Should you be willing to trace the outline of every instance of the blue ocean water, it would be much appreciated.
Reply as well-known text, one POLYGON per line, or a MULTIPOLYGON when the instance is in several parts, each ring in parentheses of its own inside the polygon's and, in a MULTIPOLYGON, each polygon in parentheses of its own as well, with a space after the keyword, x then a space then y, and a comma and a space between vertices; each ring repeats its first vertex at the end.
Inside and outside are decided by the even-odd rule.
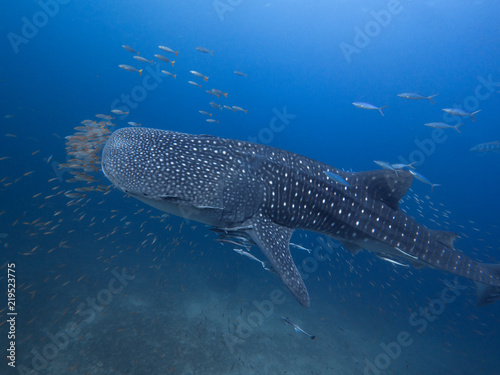
MULTIPOLYGON (((436 270, 396 267, 364 252, 352 257, 346 250, 316 234, 298 231, 291 240, 309 249, 334 249, 329 260, 312 257, 304 251, 291 249, 295 260, 301 269, 311 297, 311 308, 301 308, 277 277, 212 239, 217 238, 204 225, 163 214, 114 190, 104 193, 91 191, 75 202, 64 193, 86 184, 69 182, 71 173, 57 166, 68 162, 64 137, 74 134, 81 121, 119 109, 130 113, 112 120, 117 128, 133 121, 149 127, 247 140, 293 151, 349 171, 378 169, 373 159, 397 163, 415 162, 418 172, 440 187, 433 188, 416 180, 400 207, 429 228, 458 232, 456 247, 476 260, 500 263, 498 210, 499 152, 469 152, 476 145, 499 140, 498 117, 500 98, 499 2, 434 1, 261 1, 227 0, 176 2, 85 2, 50 0, 4 5, 1 51, 0 175, 0 279, 7 292, 7 264, 16 264, 15 369, 6 358, 0 373, 35 374, 226 374, 439 374, 500 374, 498 304, 477 308, 473 283, 436 270), (154 58, 160 44, 179 51, 174 66, 154 58), (282 314, 318 337, 313 341, 280 322, 282 314), (446 115, 441 109, 455 107, 477 112, 475 120, 446 115), (431 122, 464 123, 459 130, 437 131, 422 124, 431 122), (440 94, 432 100, 405 100, 396 94, 414 91, 426 96, 440 94), (352 106, 355 101, 386 107, 384 115, 352 106), (154 64, 138 62, 121 45, 129 45, 154 64), (245 108, 248 113, 211 108, 209 102, 245 108), (141 75, 118 68, 121 63, 144 69, 141 75), (229 94, 219 99, 204 92, 215 87, 229 94), (198 110, 208 111, 220 123, 208 123, 198 110), (206 82, 189 74, 190 69, 210 76, 206 82), (453 289, 455 298, 443 298, 443 288, 453 289), (198 45, 214 51, 212 55, 196 51, 198 45), (171 71, 177 78, 161 74, 160 69, 171 71), (186 83, 190 80, 200 83, 201 88, 186 83)), ((0 345, 4 354, 9 349, 7 302, 4 297, 0 345)), ((100 184, 110 185, 101 172, 94 173, 100 184)), ((251 252, 260 259, 264 257, 255 247, 251 252)))

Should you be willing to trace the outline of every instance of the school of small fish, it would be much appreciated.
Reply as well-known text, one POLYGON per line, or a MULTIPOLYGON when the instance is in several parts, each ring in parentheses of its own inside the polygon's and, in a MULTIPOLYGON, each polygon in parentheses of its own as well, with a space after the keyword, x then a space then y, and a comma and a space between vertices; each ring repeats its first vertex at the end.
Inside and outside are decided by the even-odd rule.
MULTIPOLYGON (((209 81, 209 76, 195 70, 188 70, 189 74, 197 78, 201 79, 201 81, 189 80, 186 82, 189 84, 201 88, 209 81)), ((223 109, 234 112, 241 112, 247 114, 248 110, 236 105, 229 106, 229 105, 212 102, 208 103, 212 108, 223 109)), ((150 59, 140 56, 139 52, 127 45, 122 45, 123 49, 133 54, 133 57, 136 61, 148 64, 153 65, 154 59, 150 59)), ((209 88, 205 90, 206 94, 214 96, 218 99, 227 98, 229 94, 217 88, 209 88)), ((176 61, 168 58, 168 57, 161 54, 154 54, 154 57, 161 62, 171 64, 172 70, 176 61)), ((127 64, 120 64, 119 67, 124 70, 141 74, 142 76, 143 70, 127 64)), ((179 51, 176 51, 169 47, 161 45, 157 47, 163 52, 179 56, 179 51)), ((203 54, 208 54, 212 56, 214 51, 203 47, 199 46, 194 49, 203 54)), ((164 75, 173 77, 175 80, 179 73, 173 73, 167 70, 160 70, 164 75)), ((247 74, 236 70, 232 72, 237 76, 247 78, 247 74)), ((219 123, 218 119, 210 118, 204 120, 209 123, 219 123)), ((203 110, 199 110, 200 113, 204 115, 208 115, 208 112, 203 110)), ((133 122, 128 122, 129 125, 134 126, 141 126, 133 122)), ((117 112, 112 111, 113 113, 118 114, 117 112)), ((213 117, 211 113, 209 117, 213 117)))
MULTIPOLYGON (((383 161, 374 161, 376 164, 385 169, 392 170, 397 174, 397 169, 409 169, 410 173, 418 180, 431 186, 431 191, 433 191, 434 187, 440 186, 440 184, 434 184, 427 178, 421 174, 415 171, 413 166, 414 162, 408 165, 400 164, 393 164, 383 161)), ((447 114, 464 118, 469 117, 472 121, 476 122, 475 115, 482 110, 477 110, 472 112, 459 108, 443 108, 442 110, 447 114)), ((494 141, 477 145, 471 148, 470 151, 482 153, 489 152, 500 152, 500 146, 498 141, 494 141)), ((436 94, 427 96, 414 92, 396 94, 398 97, 409 100, 426 100, 433 104, 435 103, 434 98, 440 94, 436 94)), ((430 122, 424 124, 424 126, 444 130, 453 129, 459 133, 461 133, 459 128, 465 123, 460 123, 456 125, 451 125, 444 122, 430 122)), ((385 116, 383 109, 388 107, 387 105, 378 107, 379 106, 364 102, 353 102, 352 104, 359 108, 369 110, 378 110, 382 116, 385 116)), ((346 182, 339 176, 331 174, 329 177, 338 183, 345 184, 346 182)), ((325 174, 329 173, 331 173, 325 170, 325 174)))

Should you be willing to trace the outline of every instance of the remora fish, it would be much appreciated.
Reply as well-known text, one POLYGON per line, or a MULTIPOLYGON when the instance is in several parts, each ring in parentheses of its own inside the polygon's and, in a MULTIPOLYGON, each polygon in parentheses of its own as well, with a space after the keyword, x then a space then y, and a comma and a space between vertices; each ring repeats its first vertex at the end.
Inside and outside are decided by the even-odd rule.
POLYGON ((431 230, 416 222, 399 209, 398 203, 411 185, 413 178, 411 173, 400 169, 397 176, 393 171, 379 170, 355 173, 343 171, 315 160, 284 150, 248 142, 205 135, 194 135, 148 128, 121 128, 112 133, 103 150, 101 162, 104 174, 119 189, 149 205, 165 212, 205 223, 230 233, 243 232, 259 247, 283 282, 298 301, 306 307, 310 304, 309 294, 290 254, 289 241, 295 229, 309 230, 330 236, 340 242, 352 253, 365 249, 418 267, 429 266, 473 280, 478 284, 479 304, 487 304, 500 298, 500 264, 478 263, 454 248, 455 233, 431 230), (337 186, 324 176, 325 169, 349 181, 352 187, 337 186))
POLYGON ((301 328, 297 325, 291 321, 290 321, 288 317, 283 317, 282 315, 281 320, 286 324, 291 326, 296 330, 294 331, 302 333, 304 334, 313 340, 317 337, 315 335, 311 335, 306 332, 301 328))

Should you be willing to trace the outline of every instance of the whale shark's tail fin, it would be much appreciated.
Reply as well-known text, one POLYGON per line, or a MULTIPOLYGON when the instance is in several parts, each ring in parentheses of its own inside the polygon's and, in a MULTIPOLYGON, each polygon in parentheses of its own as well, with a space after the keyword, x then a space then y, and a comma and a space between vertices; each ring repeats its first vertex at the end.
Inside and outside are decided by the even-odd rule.
POLYGON ((482 266, 487 270, 489 274, 493 276, 498 281, 498 285, 489 285, 478 282, 476 282, 477 288, 477 302, 479 306, 483 306, 494 302, 500 299, 500 264, 483 264, 482 266))

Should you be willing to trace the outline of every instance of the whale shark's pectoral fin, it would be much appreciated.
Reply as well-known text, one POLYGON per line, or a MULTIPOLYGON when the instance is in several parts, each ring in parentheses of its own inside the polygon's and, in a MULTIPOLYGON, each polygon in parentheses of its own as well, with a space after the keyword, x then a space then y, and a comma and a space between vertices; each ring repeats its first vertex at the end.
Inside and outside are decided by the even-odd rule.
POLYGON ((294 230, 274 223, 262 214, 258 214, 253 218, 249 220, 252 226, 247 232, 270 262, 273 268, 299 303, 309 308, 310 302, 308 292, 305 285, 291 256, 289 248, 289 241, 294 230))

